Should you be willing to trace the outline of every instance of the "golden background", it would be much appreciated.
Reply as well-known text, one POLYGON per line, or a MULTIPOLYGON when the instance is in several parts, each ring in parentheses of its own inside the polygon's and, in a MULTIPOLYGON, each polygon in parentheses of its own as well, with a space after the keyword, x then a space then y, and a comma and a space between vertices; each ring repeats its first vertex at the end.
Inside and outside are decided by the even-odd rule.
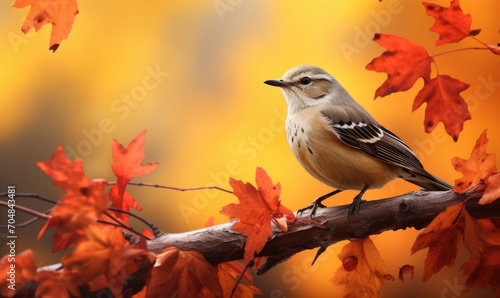
MULTIPOLYGON (((228 188, 227 177, 254 182, 255 168, 261 165, 274 180, 282 184, 282 204, 295 211, 331 189, 312 178, 296 162, 287 145, 283 124, 287 106, 278 89, 262 84, 265 79, 278 78, 288 69, 299 64, 316 64, 333 74, 355 98, 383 124, 405 140, 418 154, 427 170, 451 182, 462 175, 454 171, 450 161, 455 155, 467 159, 478 135, 487 127, 490 141, 488 152, 500 152, 500 131, 497 120, 499 110, 500 80, 499 58, 488 51, 464 51, 436 57, 440 72, 469 83, 471 87, 462 94, 469 105, 473 120, 466 123, 457 143, 443 133, 442 123, 430 134, 425 134, 423 126, 424 106, 412 114, 411 108, 414 97, 423 84, 421 80, 409 91, 373 101, 374 90, 385 80, 386 75, 365 70, 365 65, 385 50, 370 40, 374 32, 397 34, 424 45, 431 55, 456 48, 481 45, 469 38, 457 44, 434 47, 438 34, 428 31, 435 20, 426 15, 420 1, 306 1, 246 1, 215 0, 211 1, 119 2, 79 2, 79 13, 69 36, 54 54, 47 49, 51 26, 23 35, 20 29, 29 8, 13 9, 3 0, 0 10, 0 37, 0 191, 7 191, 7 185, 16 185, 17 192, 35 192, 56 200, 62 193, 51 185, 51 179, 35 166, 35 162, 48 160, 58 144, 75 153, 82 159, 88 178, 114 179, 111 169, 111 143, 114 138, 126 145, 142 130, 147 129, 145 162, 160 162, 159 168, 139 181, 182 187, 216 185, 228 188)), ((167 232, 179 232, 200 228, 211 215, 219 224, 228 220, 217 211, 236 198, 217 191, 180 192, 134 187, 129 188, 145 210, 138 213, 167 232)), ((373 237, 392 274, 397 276, 399 266, 409 263, 417 266, 413 283, 387 282, 382 297, 455 297, 464 281, 458 267, 467 259, 464 247, 454 268, 445 268, 427 283, 420 282, 424 251, 410 258, 410 248, 418 231, 410 230, 387 233, 373 237)), ((340 264, 337 257, 343 242, 329 248, 323 259, 311 268, 309 264, 316 251, 305 251, 254 281, 268 297, 337 297, 341 291, 327 282, 340 264)), ((500 2, 492 0, 462 2, 462 8, 473 17, 472 28, 482 28, 479 39, 492 45, 500 42, 498 16, 500 2)), ((61 254, 50 254, 51 233, 47 233, 39 242, 35 239, 42 222, 18 230, 18 253, 27 248, 33 248, 40 266, 57 262, 61 254)), ((398 195, 417 188, 403 181, 395 181, 381 190, 369 191, 364 198, 373 199, 398 195)), ((356 192, 348 191, 325 202, 329 205, 348 204, 356 192)), ((41 210, 50 206, 19 196, 16 203, 41 210)), ((491 295, 491 291, 477 291, 463 296, 491 295)), ((18 212, 17 221, 28 218, 18 212)), ((438 1, 442 5, 448 6, 449 1, 438 1)))

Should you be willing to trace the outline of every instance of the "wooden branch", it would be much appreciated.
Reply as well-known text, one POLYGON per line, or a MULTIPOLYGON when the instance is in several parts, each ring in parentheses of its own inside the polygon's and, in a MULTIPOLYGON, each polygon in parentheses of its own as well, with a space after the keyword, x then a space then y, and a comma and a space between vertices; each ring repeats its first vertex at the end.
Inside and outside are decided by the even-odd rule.
MULTIPOLYGON (((363 201, 360 206, 360 212, 348 218, 349 205, 318 209, 313 219, 322 224, 322 226, 306 221, 297 220, 286 233, 274 228, 274 235, 258 255, 269 257, 267 263, 259 270, 258 274, 262 274, 277 264, 306 249, 325 248, 339 241, 354 238, 362 238, 389 230, 405 229, 409 227, 421 229, 428 225, 435 217, 447 207, 462 202, 467 199, 466 209, 473 217, 480 218, 500 217, 500 201, 489 205, 477 205, 481 193, 467 193, 460 196, 452 191, 427 191, 421 190, 390 198, 371 201, 363 201)), ((243 258, 246 236, 230 230, 233 223, 226 223, 220 225, 184 233, 166 234, 151 241, 148 246, 151 251, 156 252, 169 246, 175 246, 182 250, 199 251, 212 264, 241 259, 243 258)), ((300 216, 308 218, 310 214, 306 211, 300 216)))
MULTIPOLYGON (((500 217, 500 200, 488 205, 478 205, 477 203, 482 194, 471 192, 459 195, 451 191, 414 191, 400 196, 372 201, 363 201, 360 206, 360 213, 348 218, 349 205, 318 209, 313 219, 321 225, 306 221, 297 220, 286 233, 274 228, 274 235, 258 255, 268 257, 267 261, 259 270, 258 274, 262 274, 277 264, 306 249, 325 248, 339 241, 354 238, 362 238, 389 230, 397 230, 412 227, 419 229, 426 227, 435 217, 447 207, 467 200, 466 209, 474 218, 493 218, 500 217)), ((235 232, 231 230, 232 222, 215 226, 183 233, 165 234, 150 241, 148 247, 150 251, 157 252, 169 246, 175 246, 183 250, 196 251, 204 255, 210 263, 215 264, 243 258, 246 236, 235 232)), ((141 268, 140 272, 134 273, 124 286, 122 292, 128 294, 123 297, 128 297, 140 290, 145 283, 144 278, 148 268, 141 268)), ((36 282, 32 282, 16 292, 16 297, 33 296, 37 286, 36 282)), ((97 297, 107 289, 102 289, 88 294, 87 297, 97 297)), ((57 270, 58 266, 47 266, 38 270, 57 270)), ((300 216, 309 219, 310 211, 306 211, 300 216)))

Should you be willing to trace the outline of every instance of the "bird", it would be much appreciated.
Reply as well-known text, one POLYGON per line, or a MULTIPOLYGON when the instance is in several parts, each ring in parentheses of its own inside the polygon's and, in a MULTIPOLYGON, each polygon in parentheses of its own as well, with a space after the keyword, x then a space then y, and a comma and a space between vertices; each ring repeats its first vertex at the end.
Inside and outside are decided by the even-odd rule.
POLYGON ((294 155, 303 168, 312 176, 335 190, 318 198, 309 206, 299 211, 311 208, 311 217, 318 207, 325 207, 321 202, 331 196, 345 190, 359 190, 358 194, 354 197, 349 209, 348 216, 359 213, 359 207, 362 197, 367 190, 381 188, 393 179, 400 178, 427 190, 446 191, 451 189, 451 185, 427 172, 413 151, 401 139, 388 129, 378 123, 372 115, 360 105, 334 77, 319 67, 311 65, 300 65, 289 70, 279 79, 265 80, 265 84, 281 88, 287 104, 287 112, 285 126, 288 143, 294 155))

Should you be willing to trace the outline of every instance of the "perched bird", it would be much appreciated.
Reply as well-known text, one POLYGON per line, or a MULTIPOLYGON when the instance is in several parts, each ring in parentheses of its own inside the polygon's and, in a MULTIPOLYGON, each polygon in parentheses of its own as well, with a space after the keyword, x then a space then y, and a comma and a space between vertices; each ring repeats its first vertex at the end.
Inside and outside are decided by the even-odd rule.
POLYGON ((343 190, 360 190, 350 207, 349 216, 358 212, 361 199, 366 190, 383 187, 387 183, 396 178, 400 178, 429 190, 447 190, 451 188, 449 184, 433 176, 425 170, 417 157, 405 143, 393 133, 378 123, 330 74, 317 66, 303 65, 291 69, 285 73, 281 79, 264 81, 268 85, 280 87, 286 100, 288 108, 286 122, 286 129, 289 146, 299 162, 312 176, 336 190, 317 199, 313 204, 312 215, 323 200, 343 190))

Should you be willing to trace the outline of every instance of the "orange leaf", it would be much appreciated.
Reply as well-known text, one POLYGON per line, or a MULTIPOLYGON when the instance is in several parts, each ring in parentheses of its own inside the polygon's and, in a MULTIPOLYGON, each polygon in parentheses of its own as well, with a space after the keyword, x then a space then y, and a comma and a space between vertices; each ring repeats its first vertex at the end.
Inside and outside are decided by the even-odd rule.
POLYGON ((430 30, 439 34, 439 38, 436 42, 436 45, 441 45, 447 43, 455 43, 470 35, 472 18, 470 14, 464 15, 462 10, 459 4, 459 0, 451 0, 450 7, 445 7, 432 3, 425 2, 421 3, 425 6, 428 15, 436 19, 430 30))
POLYGON ((407 39, 393 35, 385 34, 375 34, 374 41, 387 49, 382 55, 372 60, 366 67, 367 70, 371 70, 379 72, 386 72, 388 75, 386 81, 375 91, 375 98, 379 96, 383 97, 392 93, 400 91, 405 91, 411 88, 418 78, 422 77, 425 81, 429 80, 431 71, 430 63, 434 60, 429 55, 425 48, 407 39))
POLYGON ((496 172, 495 154, 487 154, 486 149, 488 144, 487 131, 485 129, 476 142, 474 147, 468 160, 466 160, 456 157, 452 158, 452 163, 456 171, 460 172, 464 175, 460 179, 456 179, 453 190, 457 193, 462 193, 464 192, 478 183, 482 180, 487 181, 491 174, 496 172))
POLYGON ((492 223, 490 219, 481 219, 477 220, 473 218, 466 212, 464 214, 465 222, 464 245, 468 250, 471 255, 470 259, 463 265, 461 269, 467 278, 465 285, 467 290, 475 288, 482 288, 488 286, 498 290, 498 286, 500 282, 500 253, 500 230, 492 223))
POLYGON ((429 248, 425 261, 422 279, 425 281, 429 280, 432 274, 439 272, 445 265, 452 266, 455 262, 463 233, 463 220, 456 221, 464 207, 464 203, 459 204, 447 207, 445 211, 441 212, 418 236, 411 249, 411 255, 425 248, 429 248))
MULTIPOLYGON (((37 267, 34 263, 34 257, 31 250, 26 250, 19 254, 12 253, 12 255, 6 254, 0 261, 0 297, 12 297, 16 294, 16 290, 18 290, 26 283, 35 279, 37 267)), ((2 243, 2 246, 9 247, 9 240, 5 243, 2 243)))
POLYGON ((220 213, 225 215, 232 219, 239 219, 233 226, 231 230, 248 235, 245 249, 244 260, 249 261, 254 258, 254 254, 259 252, 265 245, 268 239, 272 234, 271 220, 282 230, 286 231, 288 227, 287 221, 293 221, 295 217, 292 212, 282 206, 279 198, 281 189, 278 182, 275 186, 265 171, 261 168, 257 168, 256 173, 256 182, 258 190, 251 184, 230 178, 229 182, 240 202, 238 205, 233 203, 223 207, 220 213))
MULTIPOLYGON (((149 173, 157 167, 158 163, 150 163, 143 165, 142 162, 145 156, 144 148, 146 131, 142 131, 134 140, 132 140, 127 148, 115 140, 113 140, 112 149, 113 158, 112 169, 117 178, 117 182, 110 191, 109 195, 112 202, 111 207, 118 208, 128 212, 131 207, 137 210, 141 210, 140 206, 130 194, 125 189, 132 177, 138 177, 149 173)), ((128 215, 120 212, 117 216, 123 219, 127 219, 128 215)))
POLYGON ((487 186, 482 197, 478 202, 478 204, 483 205, 489 204, 500 198, 500 173, 495 173, 488 178, 487 182, 487 186))
POLYGON ((36 32, 44 25, 48 23, 52 23, 52 30, 50 39, 49 50, 56 51, 62 40, 67 38, 72 28, 75 16, 78 14, 78 6, 76 0, 58 1, 32 0, 15 0, 12 6, 16 8, 22 8, 31 5, 31 8, 21 29, 25 34, 33 28, 36 32))
MULTIPOLYGON (((219 280, 223 293, 223 297, 230 298, 233 288, 235 287, 239 277, 243 272, 245 268, 245 264, 240 261, 233 261, 220 264, 217 267, 217 272, 219 280)), ((254 294, 262 295, 261 291, 253 285, 253 280, 252 276, 249 272, 245 272, 232 297, 237 298, 249 298, 254 297, 254 294), (247 283, 243 283, 244 280, 247 283)))
POLYGON ((37 278, 38 286, 36 290, 35 297, 52 298, 70 298, 70 293, 75 296, 80 294, 79 293, 77 286, 61 276, 63 275, 61 271, 42 271, 37 274, 37 278))
POLYGON ((189 251, 182 251, 174 247, 170 247, 161 251, 157 256, 157 260, 151 274, 151 276, 147 283, 147 292, 146 297, 199 297, 203 291, 207 291, 205 297, 222 297, 222 292, 215 269, 206 261, 201 253, 189 251))
POLYGON ((79 158, 72 162, 68 160, 61 146, 58 146, 49 161, 36 163, 46 174, 53 178, 53 184, 55 185, 69 194, 81 194, 81 189, 89 186, 89 181, 85 175, 84 175, 82 162, 79 158))
POLYGON ((377 249, 370 238, 367 238, 351 241, 343 247, 341 252, 338 256, 344 265, 339 267, 334 275, 330 280, 334 285, 344 285, 346 289, 345 297, 378 297, 384 280, 393 280, 393 277, 388 274, 387 268, 377 249))
POLYGON ((413 104, 413 111, 419 108, 425 101, 427 104, 425 115, 424 126, 427 133, 431 132, 435 128, 439 122, 443 122, 447 132, 456 142, 463 127, 463 123, 467 120, 471 119, 466 103, 460 95, 461 92, 467 89, 470 85, 455 79, 447 75, 438 75, 438 76, 426 82, 422 89, 418 93, 413 104))

